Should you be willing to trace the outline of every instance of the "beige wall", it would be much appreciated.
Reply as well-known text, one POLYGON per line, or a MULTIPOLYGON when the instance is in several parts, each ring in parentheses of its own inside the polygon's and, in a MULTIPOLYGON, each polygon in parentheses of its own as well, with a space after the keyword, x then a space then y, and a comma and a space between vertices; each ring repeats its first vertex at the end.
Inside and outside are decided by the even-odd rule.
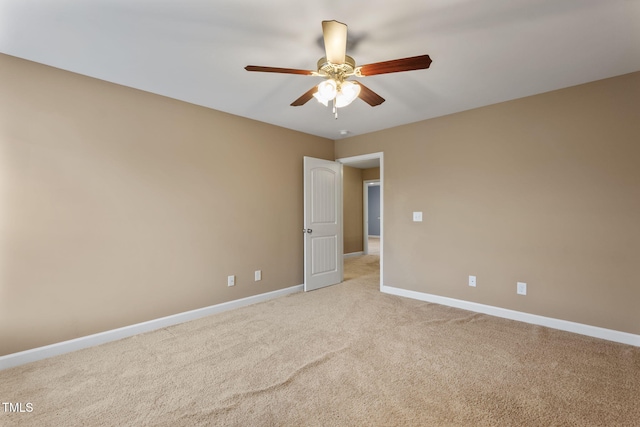
POLYGON ((302 283, 302 156, 333 159, 334 142, 47 67, 0 54, 0 355, 7 354, 302 283), (237 286, 227 288, 226 276, 236 274, 237 286), (263 281, 253 282, 253 271, 262 268, 263 281))
POLYGON ((470 301, 632 333, 640 334, 638 269, 640 257, 640 72, 338 141, 336 142, 336 158, 384 151, 384 230, 384 285, 470 301), (528 282, 528 296, 516 296, 516 281, 528 282), (424 211, 424 223, 412 223, 411 211, 424 211), (477 288, 467 287, 468 275, 477 275, 477 288))
POLYGON ((380 179, 380 169, 381 168, 378 167, 374 168, 362 169, 362 177, 363 181, 370 180, 376 180, 380 179))

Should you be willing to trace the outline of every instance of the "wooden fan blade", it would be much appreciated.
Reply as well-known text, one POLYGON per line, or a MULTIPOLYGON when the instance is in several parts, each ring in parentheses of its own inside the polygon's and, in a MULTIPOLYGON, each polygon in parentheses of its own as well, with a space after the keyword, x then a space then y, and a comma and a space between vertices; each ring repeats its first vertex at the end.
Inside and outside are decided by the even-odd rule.
POLYGON ((360 71, 360 75, 365 76, 399 72, 429 68, 432 61, 428 54, 419 56, 412 57, 369 64, 359 67, 360 71))
POLYGON ((332 21, 322 21, 323 35, 327 61, 337 65, 344 64, 346 52, 347 34, 347 25, 334 20, 332 21))
POLYGON ((318 89, 317 86, 315 86, 301 96, 292 103, 289 105, 294 106, 299 106, 303 105, 311 99, 312 99, 314 94, 316 93, 318 89))
POLYGON ((245 70, 250 71, 264 72, 279 73, 289 74, 308 75, 313 75, 313 71, 296 69, 285 68, 271 67, 259 66, 249 65, 245 67, 245 70))
POLYGON ((361 88, 359 95, 360 98, 371 106, 376 106, 382 104, 386 100, 373 91, 359 82, 357 82, 361 88))

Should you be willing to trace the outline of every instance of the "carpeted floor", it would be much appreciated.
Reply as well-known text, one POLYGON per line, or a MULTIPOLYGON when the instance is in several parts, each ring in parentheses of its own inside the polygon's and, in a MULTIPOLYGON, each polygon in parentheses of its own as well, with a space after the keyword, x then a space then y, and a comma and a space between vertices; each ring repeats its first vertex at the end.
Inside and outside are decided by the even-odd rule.
POLYGON ((368 254, 375 255, 380 255, 380 238, 378 237, 369 237, 368 240, 367 244, 368 248, 368 254))
POLYGON ((300 293, 0 372, 0 401, 32 403, 32 413, 4 413, 0 405, 0 426, 204 426, 208 425, 265 426, 640 426, 640 348, 634 347, 379 293, 378 257, 370 255, 346 260, 346 280, 342 284, 309 293, 300 293))

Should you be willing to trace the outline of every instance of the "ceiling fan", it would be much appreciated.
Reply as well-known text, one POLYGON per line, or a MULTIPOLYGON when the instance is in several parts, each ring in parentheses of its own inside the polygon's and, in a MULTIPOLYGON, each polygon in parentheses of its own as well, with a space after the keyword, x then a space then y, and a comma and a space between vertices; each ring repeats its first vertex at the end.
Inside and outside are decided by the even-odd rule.
POLYGON ((423 55, 356 66, 355 60, 346 54, 347 36, 347 25, 334 20, 330 21, 322 21, 323 34, 326 56, 317 61, 317 71, 248 65, 244 69, 251 71, 304 75, 324 77, 326 79, 318 85, 313 87, 293 102, 290 106, 301 106, 308 102, 311 98, 315 98, 327 107, 332 101, 333 111, 337 120, 337 109, 348 105, 358 97, 370 105, 375 106, 382 104, 385 99, 359 82, 347 79, 351 77, 361 77, 429 68, 432 61, 428 55, 423 55))

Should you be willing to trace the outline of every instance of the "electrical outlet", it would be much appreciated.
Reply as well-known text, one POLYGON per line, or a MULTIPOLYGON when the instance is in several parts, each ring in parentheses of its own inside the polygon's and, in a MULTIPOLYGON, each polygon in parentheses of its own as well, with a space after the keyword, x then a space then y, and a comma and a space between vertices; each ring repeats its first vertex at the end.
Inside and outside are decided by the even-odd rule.
POLYGON ((527 284, 523 282, 517 282, 517 294, 522 295, 526 295, 527 293, 527 284))
POLYGON ((422 222, 423 218, 422 216, 422 212, 413 212, 413 221, 416 222, 422 222))
POLYGON ((228 276, 228 282, 227 282, 229 287, 234 286, 235 284, 235 275, 232 275, 228 276))
POLYGON ((469 276, 469 281, 468 285, 472 287, 476 287, 476 276, 469 276))
POLYGON ((256 270, 254 274, 254 280, 256 281, 260 281, 262 278, 261 270, 256 270))

